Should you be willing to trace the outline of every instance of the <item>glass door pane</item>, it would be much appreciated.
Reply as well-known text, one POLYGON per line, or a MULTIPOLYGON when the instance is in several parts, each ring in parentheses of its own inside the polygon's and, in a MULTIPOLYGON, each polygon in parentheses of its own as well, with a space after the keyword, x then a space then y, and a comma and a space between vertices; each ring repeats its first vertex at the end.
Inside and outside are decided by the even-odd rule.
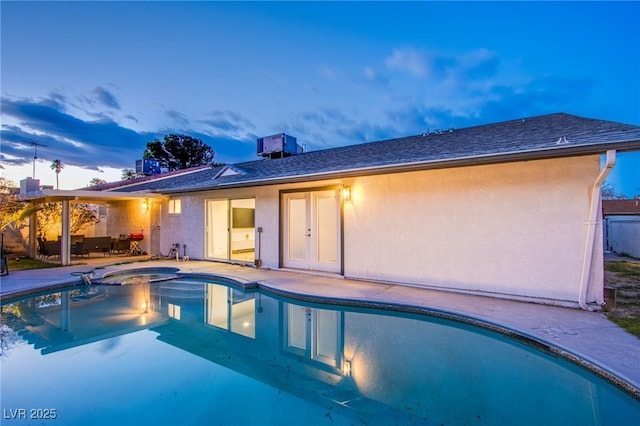
POLYGON ((209 233, 207 240, 207 258, 229 259, 229 225, 228 200, 211 200, 207 202, 207 225, 209 233))
POLYGON ((339 212, 339 206, 335 191, 318 194, 316 198, 316 205, 317 229, 316 233, 317 243, 316 258, 317 262, 338 263, 338 251, 339 243, 338 239, 339 233, 339 220, 338 216, 339 212))
POLYGON ((307 260, 308 227, 307 212, 307 198, 288 198, 288 259, 293 260, 307 260))
POLYGON ((253 262, 255 258, 255 199, 236 199, 230 201, 231 211, 231 227, 230 231, 231 255, 231 259, 250 262, 253 262))

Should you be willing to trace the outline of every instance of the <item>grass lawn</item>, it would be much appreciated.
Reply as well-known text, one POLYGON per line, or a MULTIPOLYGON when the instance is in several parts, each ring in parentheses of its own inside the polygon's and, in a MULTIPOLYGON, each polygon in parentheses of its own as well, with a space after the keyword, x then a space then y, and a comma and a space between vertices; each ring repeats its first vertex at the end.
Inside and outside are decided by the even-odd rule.
POLYGON ((17 259, 8 259, 8 266, 9 272, 18 270, 37 269, 60 267, 61 265, 54 263, 52 263, 37 259, 33 259, 28 257, 22 257, 17 259))
POLYGON ((640 337, 640 263, 636 262, 618 261, 613 261, 609 262, 605 262, 605 285, 612 287, 617 289, 617 297, 615 305, 607 307, 605 312, 608 318, 628 331, 636 336, 640 337))

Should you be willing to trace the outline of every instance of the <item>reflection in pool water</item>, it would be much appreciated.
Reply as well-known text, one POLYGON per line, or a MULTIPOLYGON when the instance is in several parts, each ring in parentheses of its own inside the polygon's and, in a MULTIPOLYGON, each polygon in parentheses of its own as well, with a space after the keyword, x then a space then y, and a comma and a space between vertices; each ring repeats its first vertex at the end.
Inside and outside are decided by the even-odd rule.
POLYGON ((571 363, 539 351, 494 332, 460 322, 414 314, 304 303, 207 281, 184 278, 176 280, 118 286, 91 286, 15 301, 2 306, 2 407, 5 422, 20 408, 54 410, 58 424, 279 424, 581 424, 640 424, 640 402, 618 388, 571 363))

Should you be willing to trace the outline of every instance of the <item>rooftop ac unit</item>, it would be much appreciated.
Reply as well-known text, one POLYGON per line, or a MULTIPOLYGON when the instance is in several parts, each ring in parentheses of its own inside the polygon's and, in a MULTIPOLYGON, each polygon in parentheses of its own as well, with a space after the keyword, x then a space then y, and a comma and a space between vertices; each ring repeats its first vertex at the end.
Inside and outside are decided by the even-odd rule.
POLYGON ((146 176, 151 175, 161 174, 160 163, 158 160, 146 159, 141 160, 136 160, 136 175, 144 175, 146 176))
POLYGON ((278 134, 260 138, 257 139, 257 154, 264 157, 275 158, 279 158, 301 153, 303 152, 302 147, 297 144, 297 139, 284 133, 280 133, 278 134))

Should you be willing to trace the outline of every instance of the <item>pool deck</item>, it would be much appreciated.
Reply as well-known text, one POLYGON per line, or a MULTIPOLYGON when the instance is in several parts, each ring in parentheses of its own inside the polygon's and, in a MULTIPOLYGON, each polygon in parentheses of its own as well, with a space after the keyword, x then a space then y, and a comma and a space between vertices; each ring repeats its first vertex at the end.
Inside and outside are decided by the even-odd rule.
POLYGON ((11 271, 8 275, 0 277, 0 296, 3 300, 10 296, 25 292, 36 292, 40 289, 77 283, 81 280, 77 273, 93 271, 97 279, 106 273, 129 269, 152 267, 177 267, 182 272, 216 274, 243 281, 258 282, 263 286, 282 292, 333 299, 344 299, 369 302, 377 302, 423 308, 460 315, 487 323, 494 324, 574 354, 622 379, 633 387, 635 395, 640 395, 640 338, 633 336, 609 320, 600 312, 588 312, 577 309, 553 306, 406 286, 352 280, 326 275, 318 275, 301 272, 265 269, 207 261, 178 262, 171 260, 142 261, 149 257, 120 258, 115 256, 84 259, 83 264, 56 268, 16 271, 11 271))

